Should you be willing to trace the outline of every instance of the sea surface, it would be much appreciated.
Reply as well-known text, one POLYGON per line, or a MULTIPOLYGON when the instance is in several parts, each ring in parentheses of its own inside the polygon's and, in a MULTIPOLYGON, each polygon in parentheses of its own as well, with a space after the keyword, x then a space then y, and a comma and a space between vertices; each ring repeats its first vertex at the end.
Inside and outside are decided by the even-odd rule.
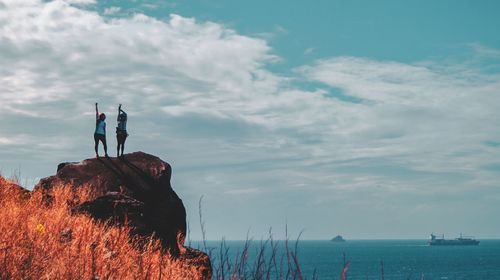
MULTIPOLYGON (((385 280, 399 279, 458 280, 466 280, 485 279, 500 280, 500 240, 482 240, 478 246, 427 246, 427 240, 355 240, 342 243, 336 243, 329 241, 299 241, 297 248, 297 254, 302 274, 306 279, 312 279, 315 272, 318 279, 339 279, 343 267, 344 257, 350 263, 346 278, 350 280, 382 279, 382 267, 385 280)), ((226 241, 228 260, 234 262, 245 246, 245 241, 226 241)), ((221 242, 209 241, 206 248, 211 251, 214 268, 220 267, 221 252, 220 248, 221 242)), ((251 271, 261 247, 260 241, 253 241, 250 246, 247 265, 251 271)), ((278 255, 283 255, 284 245, 283 241, 279 241, 278 255)), ((204 244, 196 242, 191 245, 203 249, 204 244)), ((271 251, 268 243, 265 252, 268 259, 271 251)), ((293 241, 288 245, 292 251, 295 245, 293 241)))

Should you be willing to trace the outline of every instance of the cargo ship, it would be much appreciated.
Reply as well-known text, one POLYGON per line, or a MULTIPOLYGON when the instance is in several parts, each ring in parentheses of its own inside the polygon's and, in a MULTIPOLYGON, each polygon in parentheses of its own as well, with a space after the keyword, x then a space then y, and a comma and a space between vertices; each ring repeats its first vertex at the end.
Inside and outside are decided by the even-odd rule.
POLYGON ((439 246, 460 245, 478 245, 479 241, 474 239, 473 237, 463 237, 461 233, 459 238, 451 239, 445 239, 443 234, 441 238, 437 238, 434 234, 431 234, 431 239, 428 243, 432 246, 439 246))

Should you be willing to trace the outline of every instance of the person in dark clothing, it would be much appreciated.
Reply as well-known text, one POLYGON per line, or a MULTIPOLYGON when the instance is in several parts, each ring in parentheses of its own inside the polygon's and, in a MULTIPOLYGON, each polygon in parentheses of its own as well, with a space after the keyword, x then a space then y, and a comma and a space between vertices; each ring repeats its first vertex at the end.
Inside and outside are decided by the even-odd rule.
POLYGON ((96 115, 96 126, 94 136, 96 157, 99 157, 98 151, 98 147, 99 141, 101 141, 103 145, 105 153, 105 157, 108 157, 107 151, 106 136, 106 124, 105 122, 106 116, 103 112, 99 114, 98 109, 98 103, 95 103, 96 115))
POLYGON ((119 157, 120 155, 120 148, 121 150, 121 157, 122 155, 123 157, 125 141, 128 136, 128 134, 126 128, 127 120, 127 116, 126 112, 121 109, 122 104, 119 104, 117 122, 118 122, 118 126, 116 127, 117 147, 117 157, 119 157))

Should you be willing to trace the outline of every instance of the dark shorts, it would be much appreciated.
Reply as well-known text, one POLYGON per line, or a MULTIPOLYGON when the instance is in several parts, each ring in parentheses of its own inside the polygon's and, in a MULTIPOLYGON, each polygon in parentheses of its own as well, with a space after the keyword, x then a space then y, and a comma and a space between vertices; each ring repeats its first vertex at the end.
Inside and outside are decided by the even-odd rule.
POLYGON ((96 142, 100 140, 101 142, 105 143, 106 141, 106 136, 102 134, 99 134, 95 133, 94 135, 94 139, 96 142))
POLYGON ((117 131, 117 134, 116 135, 118 144, 123 144, 125 141, 128 135, 126 132, 121 131, 117 131))

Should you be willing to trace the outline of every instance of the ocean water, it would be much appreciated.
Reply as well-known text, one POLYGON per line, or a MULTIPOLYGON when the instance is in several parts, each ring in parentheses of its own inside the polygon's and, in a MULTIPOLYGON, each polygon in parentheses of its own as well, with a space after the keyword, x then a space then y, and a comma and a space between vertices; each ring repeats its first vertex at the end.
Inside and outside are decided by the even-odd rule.
MULTIPOLYGON (((355 240, 344 243, 336 243, 328 241, 299 241, 298 246, 298 258, 303 276, 311 280, 316 269, 317 279, 339 279, 345 257, 351 263, 346 278, 352 280, 381 279, 381 260, 383 263, 384 279, 388 280, 397 279, 413 279, 466 280, 485 279, 500 280, 500 240, 482 240, 478 246, 428 246, 425 240, 355 240)), ((229 259, 234 261, 244 247, 245 241, 226 241, 229 259)), ((211 241, 206 244, 212 251, 213 266, 218 267, 220 263, 220 242, 211 241)), ((252 266, 260 247, 260 242, 253 241, 250 247, 248 264, 252 266)), ((283 246, 279 246, 278 255, 283 253, 283 246)), ((193 246, 203 248, 202 244, 196 242, 193 246)), ((295 246, 292 241, 290 247, 295 246)), ((266 252, 269 256, 270 249, 266 252)))

